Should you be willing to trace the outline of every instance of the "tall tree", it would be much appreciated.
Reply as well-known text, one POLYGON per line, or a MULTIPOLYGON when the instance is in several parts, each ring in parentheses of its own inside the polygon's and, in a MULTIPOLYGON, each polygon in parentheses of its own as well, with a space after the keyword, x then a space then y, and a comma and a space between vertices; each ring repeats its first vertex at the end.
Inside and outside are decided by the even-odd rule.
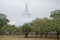
POLYGON ((24 33, 26 38, 27 38, 30 31, 31 31, 29 23, 25 23, 22 27, 23 33, 24 33))
POLYGON ((53 24, 52 22, 53 28, 53 30, 57 32, 57 38, 59 38, 60 30, 60 10, 54 10, 56 11, 52 11, 50 17, 54 18, 52 20, 53 24))
POLYGON ((52 10, 50 17, 55 18, 60 18, 60 10, 54 10, 53 12, 52 10))
POLYGON ((1 29, 6 23, 7 25, 7 21, 8 22, 10 21, 8 20, 6 15, 1 13, 0 16, 0 35, 1 33, 1 29))

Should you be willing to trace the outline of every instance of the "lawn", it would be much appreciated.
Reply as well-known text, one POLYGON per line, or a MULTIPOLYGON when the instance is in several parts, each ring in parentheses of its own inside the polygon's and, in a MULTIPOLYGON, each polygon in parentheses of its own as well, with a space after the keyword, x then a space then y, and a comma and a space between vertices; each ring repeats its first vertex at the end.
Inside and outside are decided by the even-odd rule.
POLYGON ((10 36, 12 35, 6 36, 7 35, 1 36, 0 34, 0 40, 56 40, 58 39, 53 39, 41 38, 26 38, 18 36, 10 36))

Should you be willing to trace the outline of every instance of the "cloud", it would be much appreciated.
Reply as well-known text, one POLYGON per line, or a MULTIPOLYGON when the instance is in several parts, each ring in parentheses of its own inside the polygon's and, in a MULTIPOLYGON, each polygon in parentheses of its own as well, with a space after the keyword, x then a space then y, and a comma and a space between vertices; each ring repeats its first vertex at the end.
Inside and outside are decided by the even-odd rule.
POLYGON ((12 21, 7 24, 14 25, 15 25, 16 22, 13 21, 12 23, 12 21))
POLYGON ((37 18, 49 17, 50 15, 51 10, 53 10, 60 9, 60 0, 0 0, 0 13, 3 12, 1 13, 7 14, 7 18, 10 20, 10 24, 13 24, 18 25, 22 24, 26 22, 29 22, 34 19, 37 18), (28 5, 29 13, 33 14, 32 15, 32 18, 26 18, 24 15, 22 18, 21 13, 22 15, 25 11, 25 4, 27 1, 28 5))

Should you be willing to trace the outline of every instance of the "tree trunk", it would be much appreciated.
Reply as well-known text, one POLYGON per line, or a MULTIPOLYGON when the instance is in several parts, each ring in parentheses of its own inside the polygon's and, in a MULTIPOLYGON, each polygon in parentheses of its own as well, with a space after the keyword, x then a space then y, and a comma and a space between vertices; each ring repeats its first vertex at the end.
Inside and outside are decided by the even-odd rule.
POLYGON ((25 38, 27 38, 29 33, 30 32, 25 32, 25 38))
POLYGON ((29 37, 28 36, 27 32, 25 35, 25 38, 29 37))
POLYGON ((40 37, 44 36, 43 35, 43 33, 40 33, 40 37))
POLYGON ((34 32, 36 33, 36 37, 37 39, 38 32, 34 32))
POLYGON ((57 39, 59 39, 59 32, 57 32, 57 39))
POLYGON ((45 38, 47 38, 48 34, 49 33, 45 33, 45 38))

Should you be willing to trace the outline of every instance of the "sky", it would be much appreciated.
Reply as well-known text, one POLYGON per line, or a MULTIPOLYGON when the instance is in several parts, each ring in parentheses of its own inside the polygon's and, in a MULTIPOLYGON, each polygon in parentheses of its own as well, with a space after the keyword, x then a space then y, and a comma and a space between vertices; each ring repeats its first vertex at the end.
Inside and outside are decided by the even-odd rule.
POLYGON ((51 13, 51 11, 55 10, 60 9, 60 0, 0 0, 0 13, 2 13, 6 14, 8 19, 10 20, 9 24, 14 24, 12 25, 16 24, 14 25, 19 26, 25 23, 30 22, 36 18, 40 18, 47 17, 49 18, 51 13), (28 3, 28 7, 29 13, 33 16, 31 17, 26 17, 20 14, 24 14, 25 12, 25 7, 26 3, 28 3))

